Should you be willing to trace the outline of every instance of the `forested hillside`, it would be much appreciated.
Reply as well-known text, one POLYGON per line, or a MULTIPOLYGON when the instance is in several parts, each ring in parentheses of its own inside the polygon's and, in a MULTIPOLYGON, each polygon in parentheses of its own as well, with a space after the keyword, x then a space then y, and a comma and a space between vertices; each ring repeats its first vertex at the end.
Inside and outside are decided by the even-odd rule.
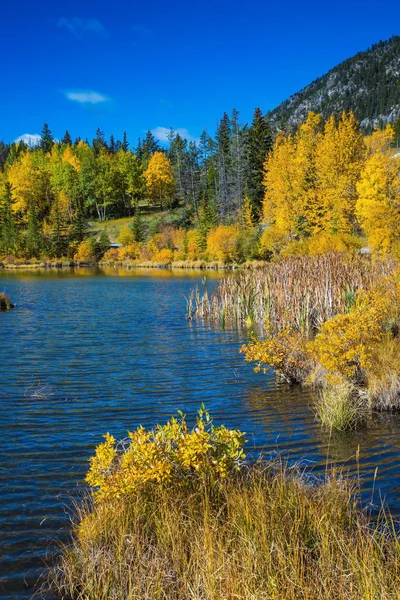
POLYGON ((292 96, 271 112, 271 121, 281 128, 296 127, 300 122, 304 122, 309 111, 320 112, 325 119, 334 114, 339 115, 343 110, 348 111, 352 110, 364 130, 371 131, 375 125, 381 125, 389 122, 393 123, 400 115, 400 37, 395 36, 388 40, 374 45, 366 51, 357 54, 341 63, 300 91, 292 96))

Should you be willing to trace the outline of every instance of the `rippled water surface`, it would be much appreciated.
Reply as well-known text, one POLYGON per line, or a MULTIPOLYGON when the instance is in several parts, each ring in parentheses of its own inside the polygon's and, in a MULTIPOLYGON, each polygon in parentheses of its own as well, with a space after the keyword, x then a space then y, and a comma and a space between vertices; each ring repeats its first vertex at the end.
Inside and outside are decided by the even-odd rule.
MULTIPOLYGON (((400 417, 396 415, 375 415, 365 430, 331 437, 321 431, 310 408, 311 398, 307 392, 276 382, 272 375, 257 375, 238 352, 246 334, 233 329, 217 330, 200 323, 188 323, 185 318, 185 297, 193 285, 201 281, 202 274, 164 271, 119 271, 115 269, 107 271, 0 272, 0 291, 6 291, 17 305, 16 309, 0 315, 0 413, 2 429, 0 452, 0 599, 31 598, 34 584, 57 540, 66 539, 68 528, 67 505, 87 469, 87 460, 107 430, 118 438, 140 423, 148 427, 164 420, 179 408, 192 415, 203 401, 217 421, 247 431, 248 445, 255 451, 280 452, 322 471, 330 460, 344 463, 354 475, 359 469, 365 501, 384 497, 395 515, 400 515, 400 417), (359 467, 354 459, 359 446, 360 451, 359 467)), ((217 284, 218 275, 212 273, 208 284, 209 290, 217 284)))

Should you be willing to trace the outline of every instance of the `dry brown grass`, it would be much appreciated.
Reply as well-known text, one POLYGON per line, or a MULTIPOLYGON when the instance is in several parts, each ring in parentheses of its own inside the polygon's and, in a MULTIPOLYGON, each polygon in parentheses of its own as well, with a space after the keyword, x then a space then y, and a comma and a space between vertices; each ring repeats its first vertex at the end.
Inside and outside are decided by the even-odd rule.
POLYGON ((51 571, 50 584, 60 600, 300 600, 392 600, 399 597, 400 545, 390 518, 382 512, 376 523, 372 525, 354 501, 354 491, 337 472, 318 483, 281 464, 265 466, 260 463, 213 487, 188 484, 186 491, 160 488, 132 497, 94 505, 89 500, 78 509, 72 544, 64 549, 59 565, 51 571))
POLYGON ((210 297, 206 291, 192 290, 188 303, 188 317, 209 319, 222 322, 231 321, 241 324, 248 322, 264 323, 267 318, 277 330, 289 323, 297 330, 308 336, 315 332, 321 323, 339 313, 346 311, 354 300, 356 290, 372 288, 381 277, 392 272, 395 265, 390 262, 372 262, 370 258, 357 255, 332 254, 313 256, 312 257, 294 256, 269 264, 263 269, 243 271, 223 279, 214 294, 210 297))

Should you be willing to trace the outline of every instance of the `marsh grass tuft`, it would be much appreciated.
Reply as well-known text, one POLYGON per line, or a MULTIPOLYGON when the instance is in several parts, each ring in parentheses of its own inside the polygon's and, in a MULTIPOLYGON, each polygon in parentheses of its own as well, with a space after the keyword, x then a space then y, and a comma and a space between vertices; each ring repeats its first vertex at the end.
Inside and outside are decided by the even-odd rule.
POLYGON ((363 419, 365 415, 364 406, 365 403, 350 382, 344 380, 330 384, 329 386, 325 385, 317 389, 318 399, 315 405, 315 411, 318 418, 322 425, 327 428, 341 431, 355 428, 363 419))
POLYGON ((8 310, 14 307, 14 306, 11 302, 9 296, 3 292, 0 292, 0 310, 8 310))
POLYGON ((280 462, 266 465, 260 462, 211 485, 197 481, 183 488, 153 486, 144 493, 93 504, 90 497, 78 506, 71 545, 64 547, 60 561, 50 574, 51 589, 63 600, 110 600, 116 598, 127 600, 256 600, 357 600, 377 598, 387 600, 397 599, 400 568, 400 544, 389 516, 382 512, 373 525, 358 506, 354 494, 356 490, 335 471, 318 482, 280 462))

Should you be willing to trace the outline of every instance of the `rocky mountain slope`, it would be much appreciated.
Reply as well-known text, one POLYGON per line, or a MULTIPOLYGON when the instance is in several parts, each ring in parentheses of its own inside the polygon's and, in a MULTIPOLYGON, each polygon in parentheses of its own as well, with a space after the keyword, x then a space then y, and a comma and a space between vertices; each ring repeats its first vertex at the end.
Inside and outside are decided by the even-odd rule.
POLYGON ((324 117, 352 109, 365 131, 371 130, 375 124, 382 124, 396 121, 400 116, 400 36, 394 36, 388 40, 374 45, 368 50, 357 54, 338 65, 284 102, 270 113, 271 120, 278 127, 296 127, 298 123, 303 121, 310 110, 321 113, 324 117))

